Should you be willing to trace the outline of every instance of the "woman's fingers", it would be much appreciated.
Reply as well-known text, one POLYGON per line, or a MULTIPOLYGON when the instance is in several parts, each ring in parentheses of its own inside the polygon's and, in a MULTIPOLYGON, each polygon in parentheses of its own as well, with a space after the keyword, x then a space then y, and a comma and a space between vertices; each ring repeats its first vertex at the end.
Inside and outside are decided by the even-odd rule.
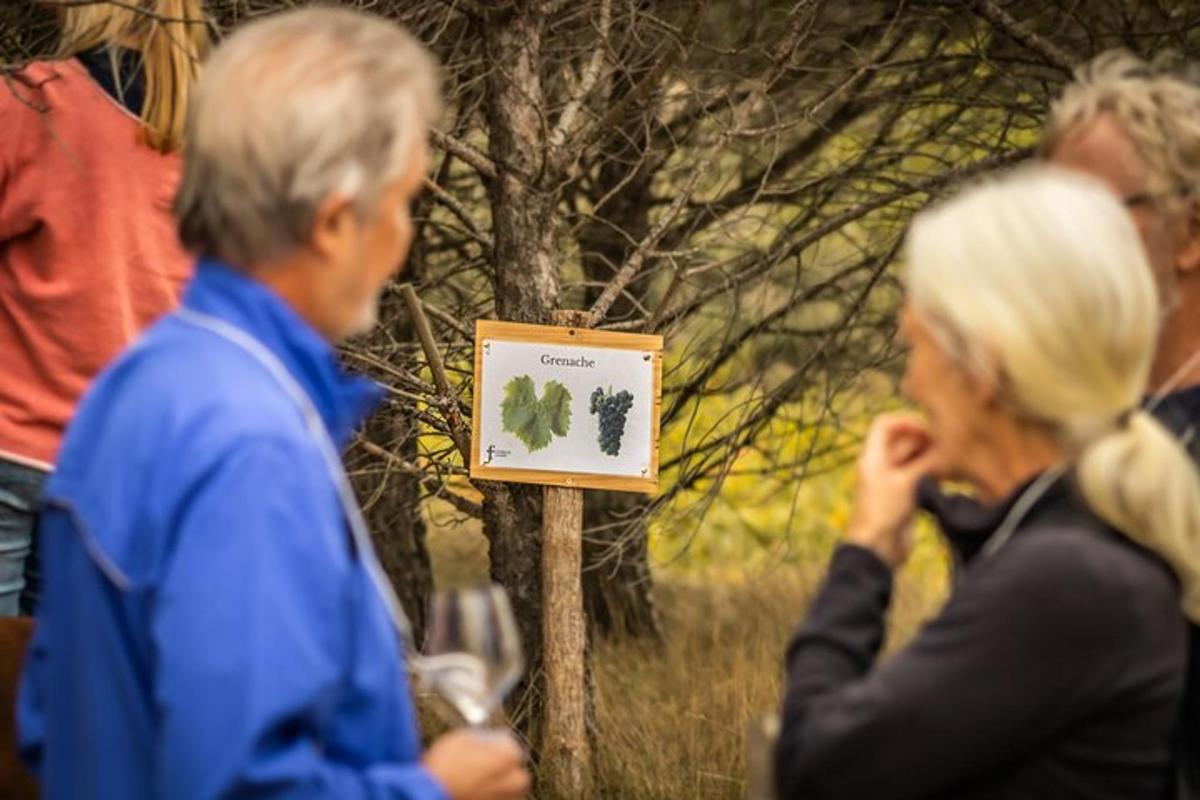
POLYGON ((911 549, 911 524, 916 502, 916 483, 932 468, 935 456, 934 441, 923 420, 911 414, 888 414, 878 418, 873 422, 859 462, 859 483, 854 512, 847 530, 847 541, 873 549, 885 562, 895 567, 903 563, 911 549))
POLYGON ((888 453, 889 464, 899 467, 905 466, 929 448, 930 441, 926 438, 907 433, 895 436, 889 444, 888 453))
POLYGON ((889 469, 902 466, 930 448, 933 440, 924 422, 913 414, 886 414, 876 418, 869 431, 861 459, 863 466, 871 470, 889 469))
POLYGON ((907 462, 928 448, 932 442, 932 438, 924 421, 914 415, 904 414, 900 415, 889 415, 883 419, 881 426, 887 449, 887 453, 890 463, 898 465, 907 462))

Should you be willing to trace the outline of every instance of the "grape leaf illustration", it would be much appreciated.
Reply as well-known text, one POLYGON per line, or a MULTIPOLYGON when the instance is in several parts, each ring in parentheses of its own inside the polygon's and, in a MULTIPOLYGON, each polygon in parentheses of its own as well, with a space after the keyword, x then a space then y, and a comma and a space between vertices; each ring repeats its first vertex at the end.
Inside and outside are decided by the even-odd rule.
POLYGON ((556 436, 566 436, 569 432, 571 420, 571 404, 572 397, 566 386, 559 382, 551 380, 546 383, 543 389, 541 403, 546 411, 550 428, 556 436))
POLYGON ((517 436, 526 446, 531 454, 548 446, 553 436, 548 413, 537 397, 533 380, 527 375, 512 378, 505 386, 505 396, 501 405, 503 429, 517 436))

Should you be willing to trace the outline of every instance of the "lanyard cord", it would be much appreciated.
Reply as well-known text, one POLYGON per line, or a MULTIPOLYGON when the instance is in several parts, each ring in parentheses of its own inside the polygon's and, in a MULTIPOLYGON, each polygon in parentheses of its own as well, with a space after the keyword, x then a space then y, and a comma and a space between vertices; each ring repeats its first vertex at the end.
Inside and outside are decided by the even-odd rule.
MULTIPOLYGON (((1031 508, 1049 488, 1051 484, 1065 473, 1066 468, 1060 465, 1044 473, 1021 496, 1007 515, 998 529, 988 538, 983 547, 982 555, 991 556, 1011 538, 1021 521, 1031 508)), ((1188 372, 1200 362, 1200 349, 1198 349, 1173 373, 1163 385, 1146 403, 1143 408, 1147 413, 1152 413, 1188 372)), ((1194 420, 1177 438, 1186 449, 1198 433, 1194 420)))
POLYGON ((1200 349, 1197 349, 1164 383, 1146 405, 1146 411, 1153 411, 1178 384, 1186 374, 1200 362, 1200 349))
POLYGON ((319 447, 329 475, 337 487, 339 498, 357 550, 377 593, 383 601, 404 644, 415 655, 415 648, 411 625, 390 583, 384 574, 377 557, 363 516, 337 450, 310 396, 299 384, 276 355, 271 352, 260 342, 237 327, 217 318, 184 307, 176 310, 176 316, 186 323, 211 332, 229 341, 258 361, 291 398, 301 413, 308 431, 319 447))
POLYGON ((981 551, 982 557, 990 557, 1009 541, 1021 522, 1031 509, 1050 487, 1057 480, 1064 474, 1066 467, 1058 466, 1043 472, 1021 495, 1005 517, 1000 526, 986 540, 981 551))
MULTIPOLYGON (((1150 399, 1145 406, 1145 410, 1152 413, 1176 387, 1186 374, 1200 362, 1200 349, 1197 349, 1168 379, 1150 399)), ((1178 438, 1181 444, 1186 448, 1190 448, 1192 440, 1197 436, 1196 421, 1192 421, 1178 438)))

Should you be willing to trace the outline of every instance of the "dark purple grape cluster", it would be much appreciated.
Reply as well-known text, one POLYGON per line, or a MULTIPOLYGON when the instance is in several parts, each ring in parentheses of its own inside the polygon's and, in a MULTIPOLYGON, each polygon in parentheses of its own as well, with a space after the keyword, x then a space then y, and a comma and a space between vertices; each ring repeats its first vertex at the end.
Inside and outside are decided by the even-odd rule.
POLYGON ((602 388, 597 387, 592 393, 590 397, 590 414, 594 415, 598 413, 604 401, 606 395, 602 388))
POLYGON ((600 428, 598 441, 601 451, 610 456, 619 456, 621 441, 625 428, 627 416, 633 405, 633 394, 624 390, 614 394, 610 390, 606 393, 602 388, 596 388, 590 396, 590 413, 599 415, 600 428))

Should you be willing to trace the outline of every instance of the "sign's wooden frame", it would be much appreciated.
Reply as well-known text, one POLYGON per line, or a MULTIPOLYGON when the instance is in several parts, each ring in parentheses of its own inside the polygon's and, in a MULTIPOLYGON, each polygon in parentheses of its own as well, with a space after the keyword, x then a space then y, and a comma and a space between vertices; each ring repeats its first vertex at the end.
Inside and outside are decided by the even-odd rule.
POLYGON ((653 494, 658 490, 663 338, 658 335, 620 333, 573 327, 558 327, 484 320, 476 322, 474 371, 474 387, 481 386, 485 340, 492 340, 559 345, 568 345, 625 350, 648 351, 653 354, 653 408, 651 425, 652 445, 650 470, 646 478, 541 470, 499 468, 482 465, 480 435, 482 392, 473 391, 473 405, 470 478, 577 488, 585 488, 653 494))

